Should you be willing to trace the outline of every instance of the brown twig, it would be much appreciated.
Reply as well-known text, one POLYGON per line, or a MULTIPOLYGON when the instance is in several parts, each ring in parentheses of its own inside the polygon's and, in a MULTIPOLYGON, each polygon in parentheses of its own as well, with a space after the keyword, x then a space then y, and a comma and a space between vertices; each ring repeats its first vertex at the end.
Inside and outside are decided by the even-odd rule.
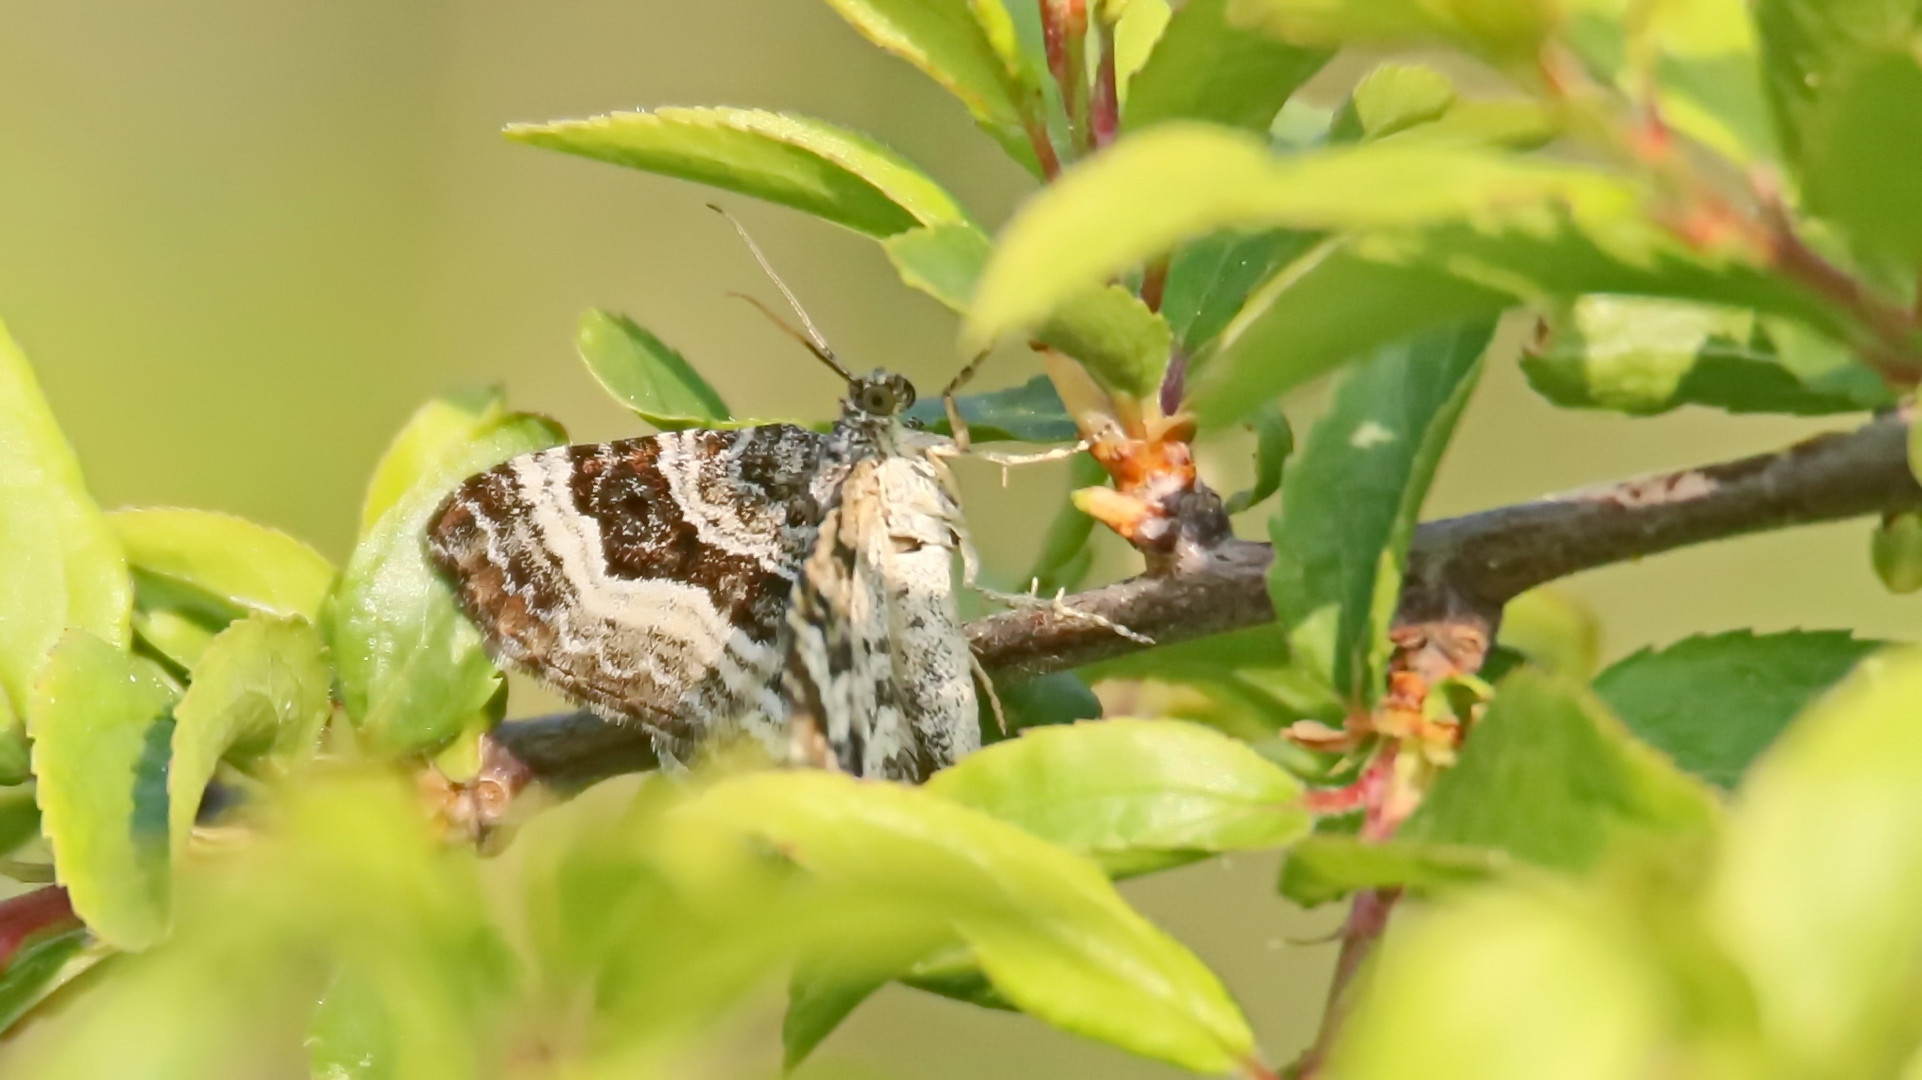
MULTIPOLYGON (((1696 544, 1762 531, 1922 506, 1922 491, 1907 468, 1907 418, 1889 415, 1848 433, 1821 436, 1774 453, 1622 482, 1421 525, 1410 550, 1396 633, 1418 633, 1443 654, 1492 641, 1503 603, 1529 588, 1579 572, 1696 544)), ((1202 554, 1181 560, 1164 575, 1132 579, 1070 597, 1070 607, 1129 627, 1163 645, 1265 624, 1274 618, 1266 589, 1267 545, 1231 539, 1202 554)), ((653 764, 645 736, 582 713, 503 723, 494 738, 524 775, 569 789, 653 764)), ((1092 621, 1043 609, 1011 611, 969 624, 969 638, 985 668, 1000 679, 1032 677, 1119 656, 1142 647, 1092 621)), ((1473 671, 1480 657, 1454 659, 1455 665, 1473 671)))

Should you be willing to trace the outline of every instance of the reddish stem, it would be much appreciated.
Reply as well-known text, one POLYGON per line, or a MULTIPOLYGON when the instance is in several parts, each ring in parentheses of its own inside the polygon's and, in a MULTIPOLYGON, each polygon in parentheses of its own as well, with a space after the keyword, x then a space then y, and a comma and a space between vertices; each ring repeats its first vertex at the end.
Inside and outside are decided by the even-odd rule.
POLYGON ((1060 176, 1062 167, 1045 124, 1038 116, 1029 115, 1024 117, 1024 126, 1042 172, 1044 180, 1051 182, 1060 176))
POLYGON ((1160 312, 1164 301, 1166 285, 1170 269, 1170 258, 1164 254, 1151 261, 1144 268, 1139 298, 1153 311, 1160 312))
POLYGON ((1045 49, 1050 72, 1059 90, 1062 107, 1069 133, 1069 144, 1077 150, 1084 150, 1089 136, 1085 100, 1085 36, 1087 28, 1086 0, 1040 0, 1045 49))
POLYGON ((1342 931, 1341 944, 1322 1022, 1315 1042, 1289 1072, 1293 1080, 1310 1080, 1319 1075, 1353 1003, 1356 977, 1374 950, 1386 928, 1393 909, 1401 894, 1400 889, 1369 889, 1357 893, 1353 899, 1349 917, 1342 931))
POLYGON ((4 969, 28 940, 45 931, 79 924, 80 920, 74 912, 66 889, 57 885, 50 885, 0 902, 0 971, 4 969))
POLYGON ((1115 36, 1112 24, 1102 19, 1096 26, 1098 48, 1097 69, 1091 104, 1092 147, 1097 150, 1112 143, 1118 135, 1120 121, 1115 51, 1115 36))

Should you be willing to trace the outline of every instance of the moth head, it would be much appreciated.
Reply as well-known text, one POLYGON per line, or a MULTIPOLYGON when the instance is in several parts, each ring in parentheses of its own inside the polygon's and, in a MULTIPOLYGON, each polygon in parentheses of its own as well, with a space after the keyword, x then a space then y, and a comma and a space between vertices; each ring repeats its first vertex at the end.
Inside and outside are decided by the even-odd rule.
POLYGON ((849 402, 862 413, 882 417, 891 416, 911 406, 916 399, 916 392, 913 386, 905 377, 878 369, 851 382, 849 402))

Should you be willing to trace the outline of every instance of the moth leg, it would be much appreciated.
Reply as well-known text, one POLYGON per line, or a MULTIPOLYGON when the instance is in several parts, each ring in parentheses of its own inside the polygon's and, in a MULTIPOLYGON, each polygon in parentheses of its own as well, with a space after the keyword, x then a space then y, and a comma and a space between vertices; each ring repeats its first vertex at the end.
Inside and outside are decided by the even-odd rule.
POLYGON ((959 390, 977 374, 980 367, 992 352, 991 348, 982 351, 970 360, 949 382, 942 391, 942 397, 944 412, 949 422, 951 435, 959 452, 966 452, 972 442, 967 425, 960 413, 956 397, 959 390))
POLYGON ((970 646, 968 653, 970 664, 976 678, 985 693, 999 731, 1004 737, 1012 733, 1003 704, 987 671, 970 646))
POLYGON ((1044 608, 1061 617, 1084 622, 1107 629, 1125 639, 1149 646, 1156 644, 1151 638, 1098 614, 1077 609, 1066 601, 1066 589, 1058 590, 1054 598, 1044 599, 1034 593, 1007 593, 984 586, 979 582, 980 558, 972 543, 970 535, 957 526, 954 531, 963 564, 963 585, 983 597, 1012 609, 1031 609, 1044 608))

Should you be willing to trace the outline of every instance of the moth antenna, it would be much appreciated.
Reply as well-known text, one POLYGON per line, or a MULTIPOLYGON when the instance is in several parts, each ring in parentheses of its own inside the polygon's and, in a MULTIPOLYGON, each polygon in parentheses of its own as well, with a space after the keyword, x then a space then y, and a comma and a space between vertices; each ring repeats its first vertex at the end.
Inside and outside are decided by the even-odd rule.
POLYGON ((730 294, 747 300, 785 332, 799 341, 815 356, 850 384, 857 381, 839 361, 833 350, 811 319, 795 295, 783 281, 745 227, 720 205, 709 203, 708 207, 728 221, 743 241, 757 263, 784 298, 792 311, 799 319, 806 333, 796 330, 757 299, 738 293, 730 294))

